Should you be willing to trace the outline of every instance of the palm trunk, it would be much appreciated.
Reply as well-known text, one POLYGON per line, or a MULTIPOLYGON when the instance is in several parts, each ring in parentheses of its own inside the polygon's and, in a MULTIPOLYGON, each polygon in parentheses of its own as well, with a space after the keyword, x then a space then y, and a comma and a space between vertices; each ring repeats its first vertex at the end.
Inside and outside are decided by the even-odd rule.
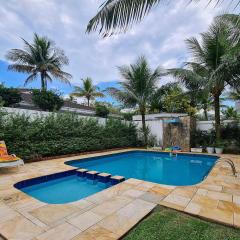
POLYGON ((44 73, 42 71, 41 73, 41 91, 42 91, 46 90, 46 86, 44 77, 44 73))
POLYGON ((203 108, 204 112, 204 116, 206 121, 208 121, 208 118, 207 107, 205 108, 206 107, 203 108))
POLYGON ((221 132, 220 126, 221 128, 220 117, 220 97, 218 94, 214 96, 214 102, 215 118, 215 127, 216 137, 216 141, 219 141, 221 137, 221 133, 220 130, 221 132))
POLYGON ((87 105, 89 108, 90 104, 90 99, 91 98, 87 97, 87 105))
POLYGON ((144 144, 146 147, 148 140, 147 131, 146 124, 145 115, 145 111, 143 111, 141 112, 142 122, 142 126, 144 138, 144 144))

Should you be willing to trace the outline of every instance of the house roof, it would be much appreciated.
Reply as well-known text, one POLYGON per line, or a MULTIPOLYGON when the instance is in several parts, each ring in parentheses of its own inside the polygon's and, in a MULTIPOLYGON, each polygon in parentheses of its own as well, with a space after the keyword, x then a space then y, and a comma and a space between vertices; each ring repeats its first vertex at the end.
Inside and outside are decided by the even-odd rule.
MULTIPOLYGON (((20 90, 22 100, 20 104, 34 105, 32 99, 32 89, 19 89, 19 92, 20 90)), ((69 101, 70 100, 64 100, 64 103, 63 108, 67 108, 80 109, 92 111, 94 111, 94 109, 93 107, 89 107, 84 105, 69 101)))

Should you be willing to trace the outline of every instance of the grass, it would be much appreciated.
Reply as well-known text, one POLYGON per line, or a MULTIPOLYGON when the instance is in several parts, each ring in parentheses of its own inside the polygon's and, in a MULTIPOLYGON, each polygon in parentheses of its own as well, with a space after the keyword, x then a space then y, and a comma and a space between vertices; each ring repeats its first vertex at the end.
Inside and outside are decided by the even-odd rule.
POLYGON ((132 230, 125 236, 124 240, 240 240, 240 230, 202 220, 170 209, 158 206, 146 219, 141 222, 132 230))

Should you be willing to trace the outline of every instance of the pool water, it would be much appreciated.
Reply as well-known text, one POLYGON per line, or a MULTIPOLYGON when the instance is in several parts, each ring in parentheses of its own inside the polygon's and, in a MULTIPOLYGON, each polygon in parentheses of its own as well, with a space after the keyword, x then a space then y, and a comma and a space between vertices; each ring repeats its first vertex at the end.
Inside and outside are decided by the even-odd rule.
POLYGON ((46 178, 42 178, 37 182, 33 182, 38 178, 34 179, 25 180, 24 183, 22 182, 15 184, 15 187, 19 189, 25 193, 43 202, 51 204, 61 204, 76 201, 89 196, 105 189, 110 186, 105 184, 90 180, 86 180, 86 178, 79 177, 77 174, 70 174, 67 176, 59 176, 55 179, 50 178, 51 175, 43 176, 46 178))
POLYGON ((218 158, 217 156, 212 156, 200 154, 199 155, 189 154, 178 154, 177 157, 171 157, 169 153, 142 151, 131 151, 131 152, 116 154, 71 161, 65 163, 69 165, 80 168, 84 168, 101 172, 106 172, 115 175, 120 175, 126 178, 135 178, 152 182, 157 183, 178 186, 184 186, 193 185, 199 183, 206 177, 218 158))

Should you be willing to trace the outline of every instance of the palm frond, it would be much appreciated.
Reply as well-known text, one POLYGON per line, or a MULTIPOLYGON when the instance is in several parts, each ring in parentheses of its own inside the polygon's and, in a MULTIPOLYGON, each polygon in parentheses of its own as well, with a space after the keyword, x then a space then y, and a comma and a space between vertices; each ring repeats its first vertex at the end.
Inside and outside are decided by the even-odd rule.
MULTIPOLYGON (((118 33, 126 31, 130 27, 134 24, 139 22, 156 6, 160 3, 165 2, 170 2, 165 0, 107 0, 100 6, 100 9, 96 16, 91 19, 88 24, 86 31, 87 33, 98 30, 100 34, 104 36, 108 36, 114 33, 118 33)), ((208 3, 215 2, 216 4, 220 4, 225 1, 225 2, 229 2, 229 0, 209 0, 208 3)), ((195 2, 199 2, 204 0, 189 0, 188 3, 195 2)), ((239 1, 237 1, 235 5, 238 6, 239 1)), ((233 0, 230 0, 231 1, 234 2, 233 0)))
POLYGON ((36 81, 37 75, 36 71, 35 73, 34 73, 27 77, 27 78, 24 83, 24 87, 25 86, 30 83, 34 81, 35 79, 36 81))
POLYGON ((8 66, 8 70, 14 71, 16 72, 29 73, 33 73, 31 72, 35 71, 35 67, 34 66, 26 65, 16 64, 12 64, 8 66))

